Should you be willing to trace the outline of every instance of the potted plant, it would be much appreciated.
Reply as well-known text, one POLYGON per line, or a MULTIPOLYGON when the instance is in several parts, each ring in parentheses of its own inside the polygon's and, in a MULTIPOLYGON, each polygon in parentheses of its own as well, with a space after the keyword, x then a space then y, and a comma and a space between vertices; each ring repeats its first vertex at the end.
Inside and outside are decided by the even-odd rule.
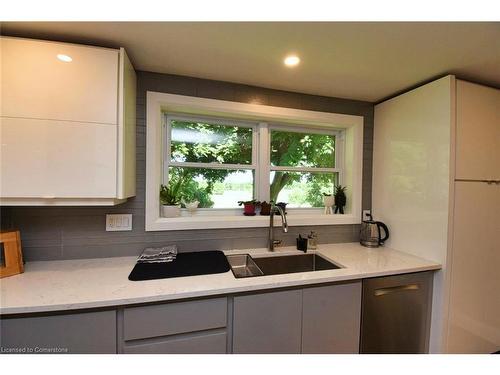
POLYGON ((345 214, 344 213, 344 207, 346 206, 346 202, 347 198, 346 199, 345 191, 347 187, 342 187, 341 185, 337 185, 335 189, 335 197, 334 195, 335 203, 335 213, 345 214))
POLYGON ((196 200, 191 202, 186 202, 184 201, 182 202, 190 214, 193 215, 197 210, 200 202, 196 200))
POLYGON ((279 206, 283 211, 283 213, 286 213, 286 207, 288 203, 284 202, 280 202, 276 203, 276 206, 279 206))
POLYGON ((162 216, 167 218, 176 217, 180 216, 181 201, 181 197, 178 193, 177 189, 170 184, 168 185, 160 185, 160 202, 162 206, 161 208, 162 212, 162 216))
POLYGON ((255 216, 256 214, 255 209, 256 211, 256 207, 259 206, 260 202, 254 199, 253 200, 247 201, 239 201, 238 204, 239 206, 243 205, 244 206, 244 210, 243 214, 246 216, 255 216))
POLYGON ((261 207, 260 211, 260 215, 270 216, 271 205, 272 207, 272 201, 269 203, 265 202, 267 201, 262 201, 260 207, 261 207))
POLYGON ((333 210, 332 207, 334 206, 335 202, 335 197, 331 194, 323 193, 324 215, 325 214, 333 214, 333 210))

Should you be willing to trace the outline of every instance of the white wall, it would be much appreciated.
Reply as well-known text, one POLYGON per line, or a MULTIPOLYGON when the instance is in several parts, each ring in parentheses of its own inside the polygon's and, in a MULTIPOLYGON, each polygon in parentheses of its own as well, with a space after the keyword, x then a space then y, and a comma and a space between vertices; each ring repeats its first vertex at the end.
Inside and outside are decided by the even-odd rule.
POLYGON ((434 288, 430 346, 430 353, 442 352, 442 333, 446 317, 445 301, 448 297, 444 286, 447 254, 450 186, 452 163, 450 156, 452 123, 454 119, 454 107, 455 77, 447 76, 375 106, 372 207, 374 218, 387 223, 391 236, 386 246, 442 263, 444 269, 436 273, 434 280, 434 288))

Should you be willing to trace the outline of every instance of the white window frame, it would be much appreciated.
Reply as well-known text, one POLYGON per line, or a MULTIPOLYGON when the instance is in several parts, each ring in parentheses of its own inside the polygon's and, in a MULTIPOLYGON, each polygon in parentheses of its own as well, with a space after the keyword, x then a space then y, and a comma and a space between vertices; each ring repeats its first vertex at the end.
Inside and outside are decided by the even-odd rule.
MULTIPOLYGON (((203 116, 188 115, 169 113, 164 113, 163 136, 163 141, 164 149, 163 153, 162 184, 168 184, 168 168, 172 166, 177 167, 212 168, 210 169, 242 169, 255 171, 254 178, 256 183, 259 179, 259 145, 258 123, 231 119, 227 118, 219 118, 203 116), (171 120, 192 121, 205 121, 210 124, 220 124, 230 126, 238 126, 252 129, 252 164, 236 164, 206 163, 172 162, 170 159, 171 145, 171 136, 172 128, 170 124, 171 120)), ((241 211, 241 209, 235 208, 199 208, 196 212, 195 216, 202 215, 206 216, 215 215, 235 215, 241 211)), ((185 209, 181 209, 182 216, 193 216, 185 209)), ((259 193, 255 182, 253 195, 257 198, 259 193)))
MULTIPOLYGON (((343 155, 344 149, 343 140, 345 131, 340 129, 318 128, 311 128, 304 125, 293 127, 281 124, 268 124, 268 128, 269 134, 274 130, 311 134, 322 134, 335 136, 335 164, 334 168, 328 167, 323 168, 319 167, 304 167, 282 166, 271 166, 270 160, 267 160, 266 166, 260 165, 261 169, 269 176, 270 171, 281 171, 327 173, 338 173, 339 175, 338 181, 341 186, 344 183, 343 178, 344 173, 343 155)), ((295 213, 295 211, 299 212, 303 214, 309 213, 314 214, 318 214, 324 211, 324 208, 313 207, 311 208, 291 208, 287 207, 287 212, 295 213)), ((266 200, 270 200, 270 195, 269 182, 266 186, 266 180, 264 180, 265 189, 267 188, 265 196, 266 200)), ((271 149, 271 137, 270 135, 266 147, 269 152, 271 149)))
MULTIPOLYGON (((316 129, 323 134, 327 130, 335 133, 338 150, 335 168, 341 172, 340 181, 347 186, 348 203, 345 215, 321 215, 322 209, 288 209, 288 225, 310 225, 355 224, 361 222, 362 170, 363 150, 363 116, 358 116, 302 110, 201 98, 147 91, 146 150, 146 199, 145 226, 146 231, 225 228, 264 227, 269 226, 269 217, 257 215, 252 217, 243 216, 240 209, 199 209, 195 216, 184 215, 176 218, 164 218, 160 216, 159 189, 164 177, 166 156, 165 129, 165 113, 171 114, 175 117, 222 119, 231 124, 237 121, 255 126, 253 134, 254 139, 252 165, 255 164, 256 198, 262 200, 269 200, 269 183, 264 176, 269 176, 271 167, 268 152, 259 152, 259 145, 270 145, 270 129, 310 132, 316 129)), ((311 168, 318 172, 320 168, 311 168)), ((249 169, 249 165, 244 166, 249 169)))

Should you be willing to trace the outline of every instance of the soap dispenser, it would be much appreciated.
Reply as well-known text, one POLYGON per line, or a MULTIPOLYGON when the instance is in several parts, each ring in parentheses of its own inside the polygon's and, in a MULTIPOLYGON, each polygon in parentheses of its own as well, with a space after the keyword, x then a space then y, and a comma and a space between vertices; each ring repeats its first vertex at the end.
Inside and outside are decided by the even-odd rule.
POLYGON ((316 250, 317 248, 317 235, 315 231, 311 231, 310 235, 308 235, 308 250, 316 250))

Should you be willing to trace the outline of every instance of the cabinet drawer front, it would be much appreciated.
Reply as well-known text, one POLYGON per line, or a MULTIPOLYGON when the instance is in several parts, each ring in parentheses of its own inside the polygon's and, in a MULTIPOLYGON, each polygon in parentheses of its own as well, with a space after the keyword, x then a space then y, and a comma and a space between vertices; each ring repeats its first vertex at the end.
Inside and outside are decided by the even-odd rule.
POLYGON ((126 345, 124 349, 124 354, 225 354, 226 352, 227 340, 225 332, 217 332, 219 333, 206 334, 187 337, 175 337, 151 343, 132 345, 126 345))
POLYGON ((8 348, 25 348, 29 350, 33 349, 32 353, 41 352, 40 349, 47 350, 60 350, 55 352, 76 354, 83 353, 116 353, 116 311, 111 311, 87 313, 7 319, 0 319, 1 346, 4 351, 8 348))
POLYGON ((227 320, 227 298, 215 298, 217 299, 197 300, 193 301, 127 308, 124 311, 124 340, 130 340, 162 336, 225 327, 227 320))
POLYGON ((359 346, 361 311, 361 282, 309 288, 303 290, 303 316, 302 339, 302 352, 312 354, 352 354, 359 353, 359 346))
POLYGON ((26 119, 2 118, 0 123, 1 141, 1 193, 3 198, 116 198, 116 173, 117 127, 113 125, 26 119))
POLYGON ((118 66, 119 54, 117 50, 54 42, 15 38, 1 38, 2 58, 1 64, 2 74, 2 116, 14 117, 117 124, 118 82, 118 66), (72 62, 64 62, 57 59, 57 54, 65 54, 72 58, 72 62))

